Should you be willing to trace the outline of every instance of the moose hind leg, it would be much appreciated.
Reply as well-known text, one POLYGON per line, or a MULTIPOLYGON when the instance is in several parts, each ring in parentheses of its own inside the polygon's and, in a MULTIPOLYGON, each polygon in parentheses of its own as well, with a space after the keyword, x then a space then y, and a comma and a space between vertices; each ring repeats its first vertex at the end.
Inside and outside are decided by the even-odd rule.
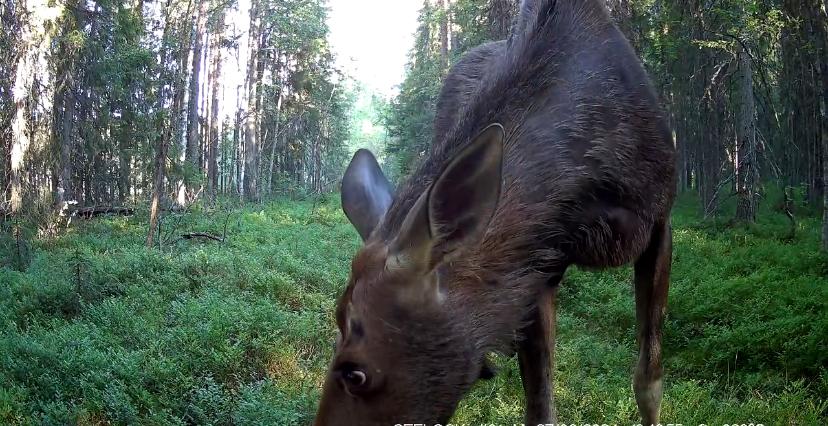
POLYGON ((672 256, 672 237, 669 222, 654 226, 649 246, 635 264, 635 290, 636 312, 638 331, 639 357, 634 376, 634 390, 636 400, 644 425, 658 424, 662 394, 662 371, 661 354, 662 325, 666 307, 672 256))
POLYGON ((518 356, 526 403, 525 424, 532 425, 552 423, 556 423, 556 414, 554 404, 554 388, 553 384, 556 314, 556 302, 557 284, 543 290, 537 309, 532 315, 530 324, 522 330, 523 338, 519 343, 518 350, 518 356))

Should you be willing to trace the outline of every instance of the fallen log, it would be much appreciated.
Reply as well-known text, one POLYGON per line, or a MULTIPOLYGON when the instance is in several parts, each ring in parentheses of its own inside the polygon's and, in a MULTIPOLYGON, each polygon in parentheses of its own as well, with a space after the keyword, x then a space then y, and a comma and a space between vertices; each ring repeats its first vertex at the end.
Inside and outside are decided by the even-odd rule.
POLYGON ((186 233, 181 235, 182 239, 186 239, 203 238, 213 240, 219 242, 223 242, 224 238, 213 235, 208 233, 198 232, 192 232, 190 233, 186 233))
POLYGON ((69 208, 70 215, 88 219, 102 215, 106 215, 111 214, 111 215, 128 216, 134 215, 135 212, 133 208, 128 207, 110 206, 95 206, 91 207, 69 208))
MULTIPOLYGON (((131 216, 135 214, 135 209, 131 207, 117 206, 93 206, 89 207, 69 207, 67 210, 69 216, 78 217, 86 219, 90 219, 98 216, 105 215, 131 216)), ((161 211, 167 212, 178 213, 186 212, 186 208, 178 205, 173 205, 173 206, 161 208, 161 211)))

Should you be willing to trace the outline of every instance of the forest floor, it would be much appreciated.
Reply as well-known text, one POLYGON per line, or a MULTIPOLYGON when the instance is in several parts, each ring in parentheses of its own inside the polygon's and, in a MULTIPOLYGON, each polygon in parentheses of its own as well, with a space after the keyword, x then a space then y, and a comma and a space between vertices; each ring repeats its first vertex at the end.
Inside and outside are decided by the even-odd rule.
MULTIPOLYGON (((195 208, 186 214, 166 217, 162 248, 144 249, 147 215, 77 221, 59 236, 35 239, 20 250, 9 232, 0 236, 0 424, 307 424, 312 417, 334 338, 333 308, 349 272, 349 260, 360 242, 340 211, 334 196, 311 202, 283 201, 232 209, 195 208), (226 241, 178 238, 182 232, 226 233, 226 241), (17 253, 26 260, 25 272, 12 271, 21 264, 17 253)), ((759 224, 747 229, 699 219, 695 200, 680 201, 673 218, 675 248, 672 284, 664 336, 665 390, 662 421, 689 424, 826 424, 828 413, 828 258, 819 251, 819 220, 799 217, 796 238, 787 241, 788 218, 769 209, 761 212, 759 224)), ((556 397, 560 421, 629 424, 638 419, 630 380, 636 355, 630 268, 595 273, 569 270, 559 294, 556 397)), ((522 391, 515 359, 494 357, 500 371, 495 379, 479 383, 461 405, 454 422, 509 424, 522 420, 522 391)))

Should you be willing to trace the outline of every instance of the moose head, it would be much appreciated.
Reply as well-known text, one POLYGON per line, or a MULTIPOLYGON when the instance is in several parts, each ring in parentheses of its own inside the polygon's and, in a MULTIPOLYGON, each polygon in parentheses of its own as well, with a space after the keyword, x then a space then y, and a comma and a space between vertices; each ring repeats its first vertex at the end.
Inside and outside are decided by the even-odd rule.
POLYGON ((339 331, 335 353, 325 383, 321 402, 315 421, 316 425, 350 424, 357 425, 391 424, 413 422, 429 424, 448 421, 463 395, 480 376, 484 358, 467 335, 465 321, 459 321, 447 298, 452 286, 452 261, 481 240, 496 209, 500 193, 505 132, 499 124, 492 124, 445 162, 443 168, 413 203, 393 203, 395 194, 370 151, 359 150, 354 156, 342 180, 342 208, 362 238, 364 245, 354 257, 349 282, 336 308, 336 320, 339 331), (392 230, 380 226, 388 210, 410 205, 400 226, 392 230))

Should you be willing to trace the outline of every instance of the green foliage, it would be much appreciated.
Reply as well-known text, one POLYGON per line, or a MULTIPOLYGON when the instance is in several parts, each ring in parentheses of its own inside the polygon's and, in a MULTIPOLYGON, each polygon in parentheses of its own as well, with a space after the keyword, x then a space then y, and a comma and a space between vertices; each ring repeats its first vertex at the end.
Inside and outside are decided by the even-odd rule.
MULTIPOLYGON (((298 191, 328 192, 343 174, 348 157, 348 141, 351 133, 350 116, 354 100, 350 78, 335 67, 334 60, 328 41, 327 10, 323 1, 315 0, 278 0, 263 2, 263 25, 269 29, 265 49, 281 52, 270 66, 282 74, 269 82, 262 81, 263 98, 261 124, 265 130, 262 144, 269 147, 274 156, 274 176, 268 176, 269 169, 262 171, 262 180, 274 182, 273 192, 294 194, 298 191), (275 100, 280 94, 284 100, 278 109, 275 100)), ((271 161, 269 152, 265 158, 271 161)))
MULTIPOLYGON (((805 185, 810 206, 821 207, 822 178, 821 173, 820 117, 827 116, 817 100, 821 95, 819 63, 824 62, 819 40, 824 39, 825 15, 811 12, 821 3, 815 0, 762 2, 753 0, 728 0, 713 2, 662 1, 651 0, 606 1, 611 16, 643 61, 665 106, 674 135, 680 159, 677 163, 681 190, 694 190, 701 196, 706 213, 715 214, 723 197, 732 185, 731 178, 746 175, 736 170, 734 151, 744 152, 745 147, 736 147, 734 137, 746 117, 755 117, 754 127, 761 142, 755 166, 762 180, 775 180, 777 184, 805 185), (740 114, 743 98, 739 53, 743 48, 750 56, 756 113, 740 114)), ((391 100, 385 122, 389 137, 388 151, 402 172, 410 171, 429 149, 436 101, 446 69, 439 35, 446 16, 450 16, 450 43, 449 62, 454 62, 468 50, 492 38, 492 12, 500 6, 518 3, 510 0, 455 0, 443 11, 439 2, 425 2, 419 16, 419 23, 405 79, 397 96, 391 100)))
POLYGON ((350 124, 351 132, 351 137, 349 141, 349 148, 352 153, 361 148, 368 149, 376 156, 385 173, 391 180, 395 180, 400 175, 396 169, 397 164, 395 157, 385 150, 389 134, 385 126, 387 115, 390 111, 388 100, 381 95, 373 93, 362 85, 357 83, 353 89, 354 96, 354 107, 351 112, 350 124))
POLYGON ((164 173, 161 201, 167 205, 168 198, 234 192, 243 176, 248 176, 251 200, 289 192, 331 192, 348 159, 349 117, 353 99, 346 87, 350 79, 337 70, 329 40, 327 0, 265 0, 249 2, 208 0, 190 1, 173 0, 155 4, 117 0, 91 1, 48 2, 50 7, 34 11, 24 3, 0 9, 0 48, 10 53, 0 60, 0 187, 4 187, 0 212, 9 212, 13 130, 10 122, 20 116, 29 141, 15 160, 21 163, 22 211, 76 201, 78 206, 136 204, 152 196, 155 172, 164 173), (26 93, 25 102, 14 102, 12 88, 23 81, 15 69, 25 56, 38 62, 21 93, 26 93), (43 20, 43 29, 29 28, 33 23, 43 20), (219 146, 213 158, 212 143, 216 140, 219 146), (187 185, 182 192, 176 185, 181 181, 187 185))
MULTIPOLYGON (((121 424, 307 424, 318 394, 317 386, 330 354, 333 299, 345 277, 349 255, 356 249, 356 235, 345 222, 335 202, 326 200, 317 203, 281 204, 233 211, 228 222, 226 244, 181 240, 166 244, 163 252, 142 248, 147 218, 114 218, 86 223, 54 241, 39 246, 26 274, 0 268, 0 423, 88 423, 106 420, 121 424)), ((178 222, 179 229, 207 229, 220 235, 226 215, 204 210, 178 222)), ((177 222, 169 217, 165 227, 177 222)))
POLYGON ((415 35, 415 44, 411 51, 405 78, 396 97, 392 99, 384 116, 384 123, 390 140, 387 146, 387 152, 394 161, 400 174, 407 175, 429 150, 433 135, 433 123, 436 106, 443 79, 449 70, 441 57, 439 32, 441 23, 450 18, 451 22, 451 48, 448 54, 448 65, 459 60, 464 52, 484 42, 491 40, 490 27, 487 16, 490 6, 487 1, 475 0, 458 0, 443 11, 426 1, 419 15, 419 25, 415 35))
MULTIPOLYGON (((466 51, 493 39, 494 24, 492 14, 493 2, 486 0, 455 0, 450 2, 438 3, 425 1, 419 13, 414 45, 409 52, 409 59, 404 80, 400 85, 399 92, 387 105, 383 120, 389 140, 386 149, 389 158, 387 163, 400 176, 406 176, 429 151, 433 137, 433 123, 437 102, 444 78, 452 64, 459 60, 466 51), (446 30, 448 52, 442 52, 441 30, 446 30)), ((516 5, 516 0, 508 0, 500 3, 516 5)), ((499 18, 509 20, 510 16, 499 18)))
MULTIPOLYGON (((234 202, 220 199, 215 210, 198 207, 185 216, 165 218, 162 251, 143 248, 146 216, 118 217, 82 222, 58 238, 33 242, 32 262, 26 273, 0 268, 0 423, 237 424, 307 424, 312 418, 334 338, 333 305, 346 280, 350 259, 360 242, 342 214, 335 195, 302 202, 278 201, 268 205, 224 210, 234 202), (224 243, 177 239, 178 233, 197 229, 221 235, 227 222, 227 239, 224 243)), ((828 360, 823 346, 828 335, 826 259, 818 250, 818 222, 807 216, 799 219, 796 239, 787 242, 788 219, 778 212, 764 211, 756 226, 732 228, 696 217, 697 201, 687 197, 680 202, 673 218, 675 247, 673 275, 664 343, 666 377, 664 420, 688 423, 760 422, 766 424, 820 424, 828 420, 828 360)), ((600 272, 569 271, 559 293, 556 396, 561 419, 570 422, 631 422, 638 418, 629 379, 636 358, 634 312, 629 268, 600 272)), ((453 419, 458 423, 498 422, 511 424, 522 419, 522 392, 516 360, 497 356, 500 371, 494 380, 478 384, 453 419)))
POLYGON ((437 13, 429 3, 425 2, 419 17, 419 26, 415 35, 415 44, 411 52, 405 79, 401 85, 399 94, 389 103, 389 110, 385 117, 385 125, 390 139, 386 151, 393 156, 402 175, 406 175, 428 150, 432 137, 432 125, 438 97, 444 72, 441 66, 435 45, 436 35, 436 27, 439 23, 437 13))

